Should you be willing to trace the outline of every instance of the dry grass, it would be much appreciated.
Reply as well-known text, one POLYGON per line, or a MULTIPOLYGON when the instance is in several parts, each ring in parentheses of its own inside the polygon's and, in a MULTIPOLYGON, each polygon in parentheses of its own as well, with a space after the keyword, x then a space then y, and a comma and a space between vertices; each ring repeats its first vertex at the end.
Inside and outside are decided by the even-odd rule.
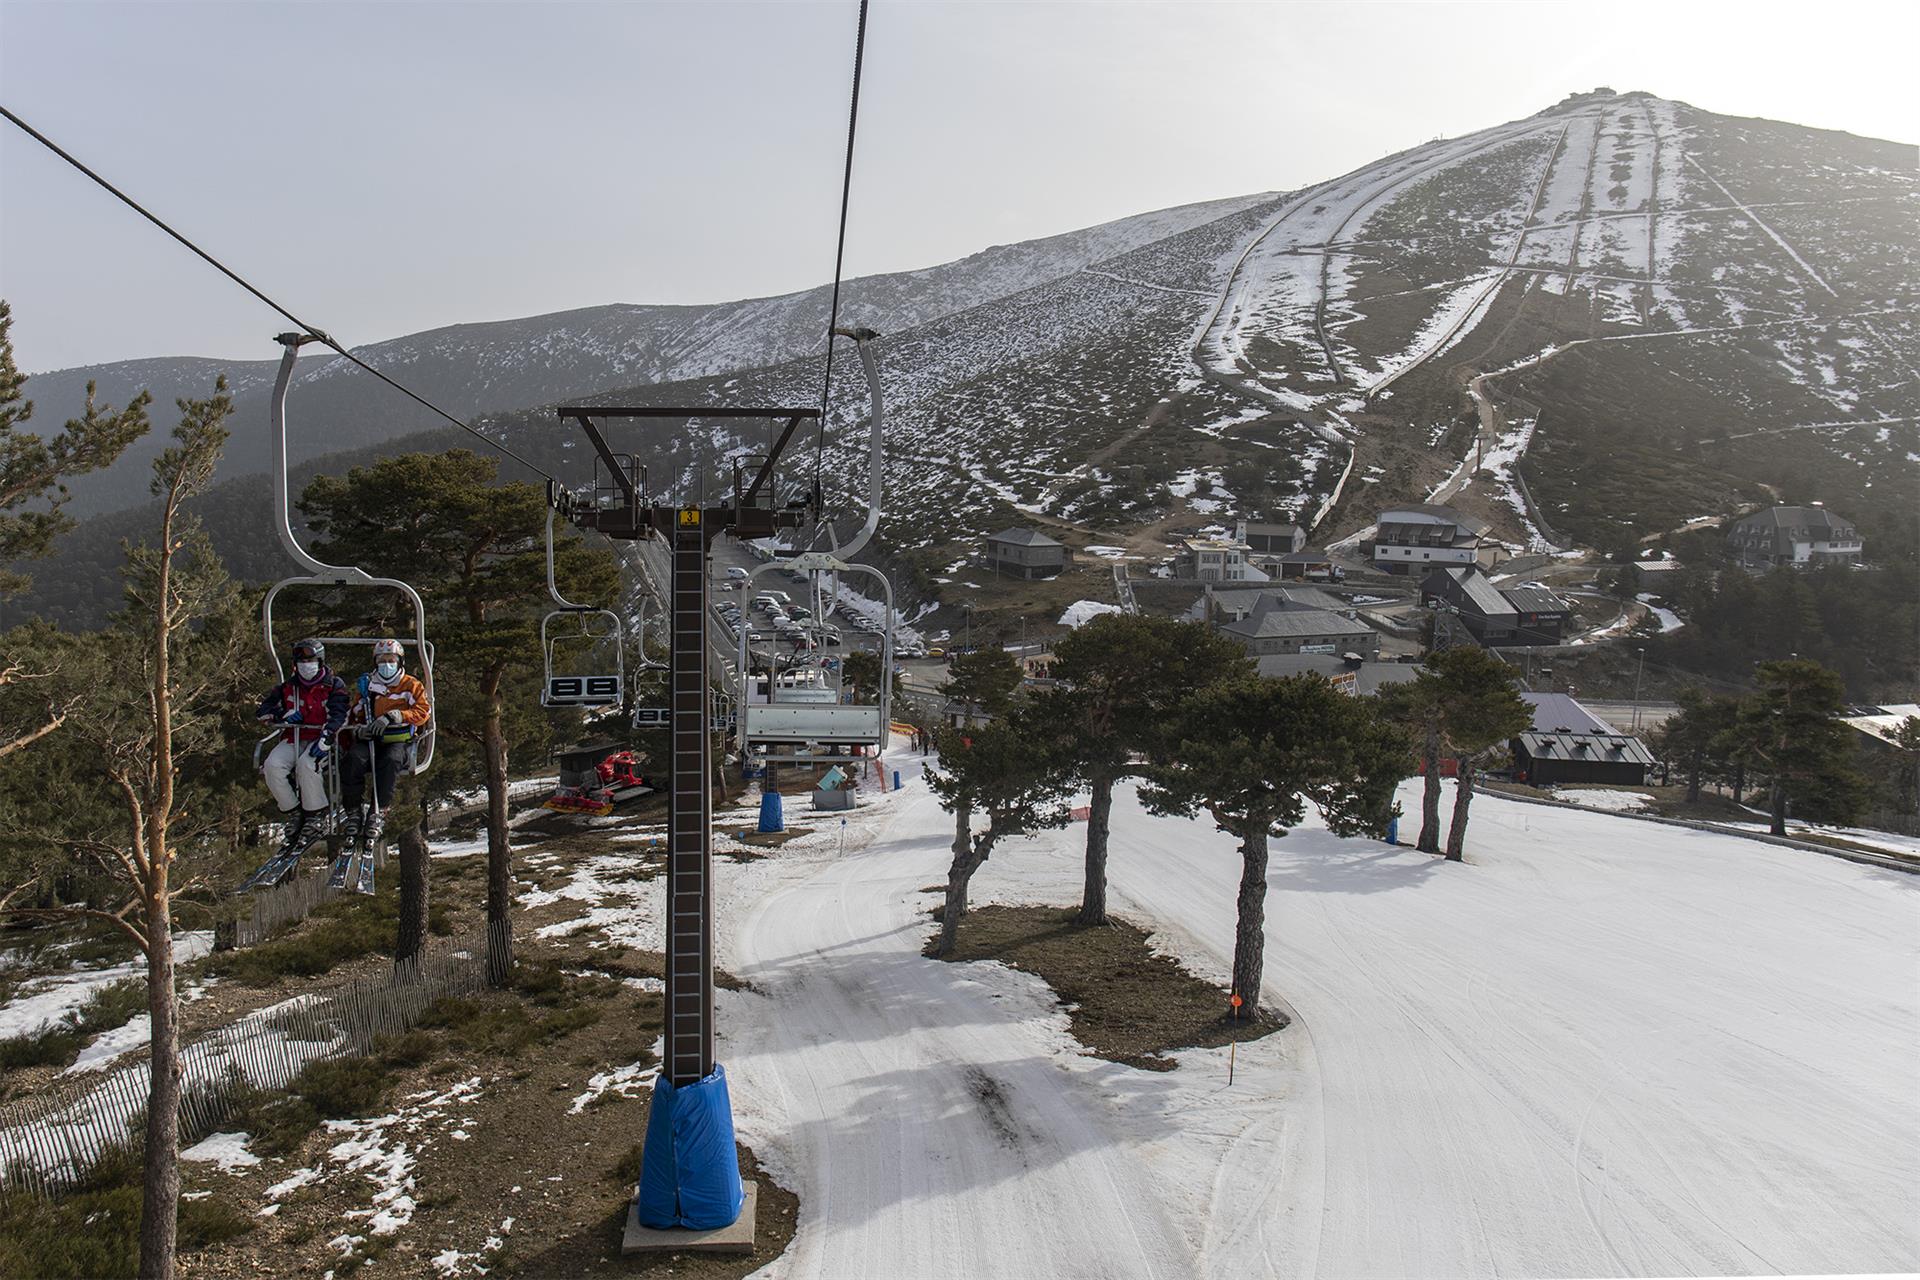
POLYGON ((1154 953, 1148 933, 1122 921, 1091 927, 1074 924, 1072 909, 1041 906, 988 906, 967 912, 950 962, 996 961, 1042 978, 1060 999, 1068 1012, 1074 1037, 1095 1056, 1149 1070, 1172 1070, 1178 1063, 1167 1055, 1182 1048, 1211 1047, 1262 1037, 1286 1026, 1284 1016, 1230 1019, 1227 992, 1192 975, 1172 958, 1154 953))

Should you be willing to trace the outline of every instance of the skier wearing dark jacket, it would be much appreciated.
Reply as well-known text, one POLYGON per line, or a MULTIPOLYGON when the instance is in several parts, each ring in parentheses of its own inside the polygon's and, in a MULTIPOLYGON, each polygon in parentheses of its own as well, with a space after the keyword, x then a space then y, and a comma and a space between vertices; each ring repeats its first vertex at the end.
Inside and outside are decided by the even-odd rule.
POLYGON ((255 713, 263 723, 287 725, 282 741, 268 754, 261 767, 265 783, 286 820, 282 850, 298 847, 307 836, 324 834, 329 803, 323 770, 337 731, 347 716, 348 696, 345 684, 324 665, 324 646, 317 640, 305 639, 293 645, 293 676, 264 694, 255 713))

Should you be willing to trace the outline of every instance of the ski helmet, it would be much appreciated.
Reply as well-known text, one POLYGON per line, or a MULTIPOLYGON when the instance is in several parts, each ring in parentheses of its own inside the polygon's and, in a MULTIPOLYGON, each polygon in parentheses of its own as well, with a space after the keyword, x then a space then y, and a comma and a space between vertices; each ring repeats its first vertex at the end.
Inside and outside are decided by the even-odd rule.
POLYGON ((295 642, 292 649, 293 659, 297 662, 307 660, 325 663, 325 651, 324 644, 316 638, 306 638, 295 642))

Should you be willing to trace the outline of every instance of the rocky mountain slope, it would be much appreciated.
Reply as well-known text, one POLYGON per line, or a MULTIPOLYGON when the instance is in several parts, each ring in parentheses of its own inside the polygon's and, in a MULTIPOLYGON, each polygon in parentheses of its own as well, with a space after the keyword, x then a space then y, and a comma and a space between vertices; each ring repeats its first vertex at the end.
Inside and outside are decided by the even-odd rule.
MULTIPOLYGON (((819 355, 831 291, 823 286, 800 293, 704 306, 609 305, 513 320, 457 325, 355 348, 356 354, 460 415, 549 403, 608 387, 670 382, 819 355)), ((908 329, 1074 272, 1263 199, 1244 197, 1159 211, 1039 240, 994 247, 938 267, 853 280, 843 290, 842 313, 848 321, 891 331, 908 329)), ((260 361, 227 361, 196 357, 142 359, 33 374, 27 386, 41 421, 60 421, 79 412, 90 379, 106 402, 119 404, 144 387, 167 408, 179 396, 208 394, 217 375, 225 373, 236 396, 236 434, 227 459, 233 474, 265 469, 270 454, 263 426, 279 349, 263 331, 260 361)), ((294 389, 305 427, 291 446, 296 460, 396 438, 440 421, 333 355, 307 356, 294 389)), ((71 511, 78 515, 123 507, 144 498, 150 461, 164 442, 164 430, 135 446, 109 473, 76 481, 71 511)))
MULTIPOLYGON (((979 577, 965 566, 985 532, 1018 519, 1077 542, 1156 549, 1166 530, 1242 515, 1294 516, 1329 540, 1363 529, 1380 502, 1435 498, 1480 511, 1517 550, 1619 545, 1766 499, 1825 500, 1863 522, 1910 520, 1920 449, 1916 148, 1791 125, 1714 115, 1675 101, 1602 90, 1458 139, 1437 139, 1302 191, 1168 211, 855 287, 853 317, 880 327, 889 405, 887 543, 927 591, 979 577)), ((717 309, 615 308, 420 335, 371 353, 405 378, 460 407, 581 397, 595 378, 603 401, 808 403, 818 395, 819 292, 717 309)), ((661 492, 721 473, 727 457, 762 446, 757 432, 701 424, 631 436, 661 492)), ((589 479, 586 450, 539 408, 482 414, 480 422, 575 485, 589 479)), ((296 393, 296 433, 313 448, 359 443, 373 427, 342 428, 338 396, 379 394, 317 365, 296 393)), ((866 401, 848 360, 837 383, 822 469, 830 488, 860 483, 856 427, 866 401)))

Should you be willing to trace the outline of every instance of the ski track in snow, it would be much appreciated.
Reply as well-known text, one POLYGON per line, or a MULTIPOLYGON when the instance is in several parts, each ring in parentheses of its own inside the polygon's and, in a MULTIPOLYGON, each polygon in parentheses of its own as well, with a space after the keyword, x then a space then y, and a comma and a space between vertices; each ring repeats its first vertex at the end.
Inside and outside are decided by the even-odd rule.
MULTIPOLYGON (((754 990, 723 994, 720 1025, 741 1135, 802 1199, 799 1234, 764 1276, 1589 1275, 1915 1270, 1920 1236, 1910 1190, 1920 1178, 1920 1104, 1911 1087, 1920 880, 1707 832, 1627 827, 1625 819, 1476 798, 1468 864, 1450 864, 1367 840, 1337 840, 1309 822, 1273 847, 1267 908, 1266 996, 1295 1014, 1294 1027, 1240 1048, 1236 1085, 1225 1088, 1223 1050, 1186 1050, 1176 1073, 1137 1072, 1080 1054, 1044 986, 997 965, 935 965, 919 955, 949 856, 951 820, 919 781, 920 758, 896 754, 908 786, 854 817, 849 847, 750 864, 722 900, 721 959, 754 990)), ((1225 980, 1239 857, 1212 824, 1149 817, 1125 788, 1117 799, 1110 864, 1113 902, 1205 978, 1225 980)), ((976 878, 974 902, 1076 900, 1083 826, 1003 845, 976 878)), ((1400 799, 1417 816, 1419 793, 1410 782, 1400 799)))
POLYGON ((804 876, 755 900, 738 927, 731 964, 761 995, 722 1013, 721 1027, 752 1027, 729 1050, 736 1118, 747 1141, 794 1185, 803 1202, 801 1228, 788 1252, 762 1274, 798 1277, 935 1275, 1026 1276, 1182 1276, 1194 1274, 1191 1247, 1168 1212, 1166 1191, 1121 1136, 1110 1097, 1154 1092, 1158 1077, 1105 1063, 1091 1070, 1069 1050, 1062 1017, 1032 981, 1000 982, 972 967, 930 963, 919 954, 929 926, 918 889, 941 878, 949 859, 950 821, 918 779, 917 756, 890 761, 916 777, 898 797, 887 838, 841 857, 815 859, 804 876))

